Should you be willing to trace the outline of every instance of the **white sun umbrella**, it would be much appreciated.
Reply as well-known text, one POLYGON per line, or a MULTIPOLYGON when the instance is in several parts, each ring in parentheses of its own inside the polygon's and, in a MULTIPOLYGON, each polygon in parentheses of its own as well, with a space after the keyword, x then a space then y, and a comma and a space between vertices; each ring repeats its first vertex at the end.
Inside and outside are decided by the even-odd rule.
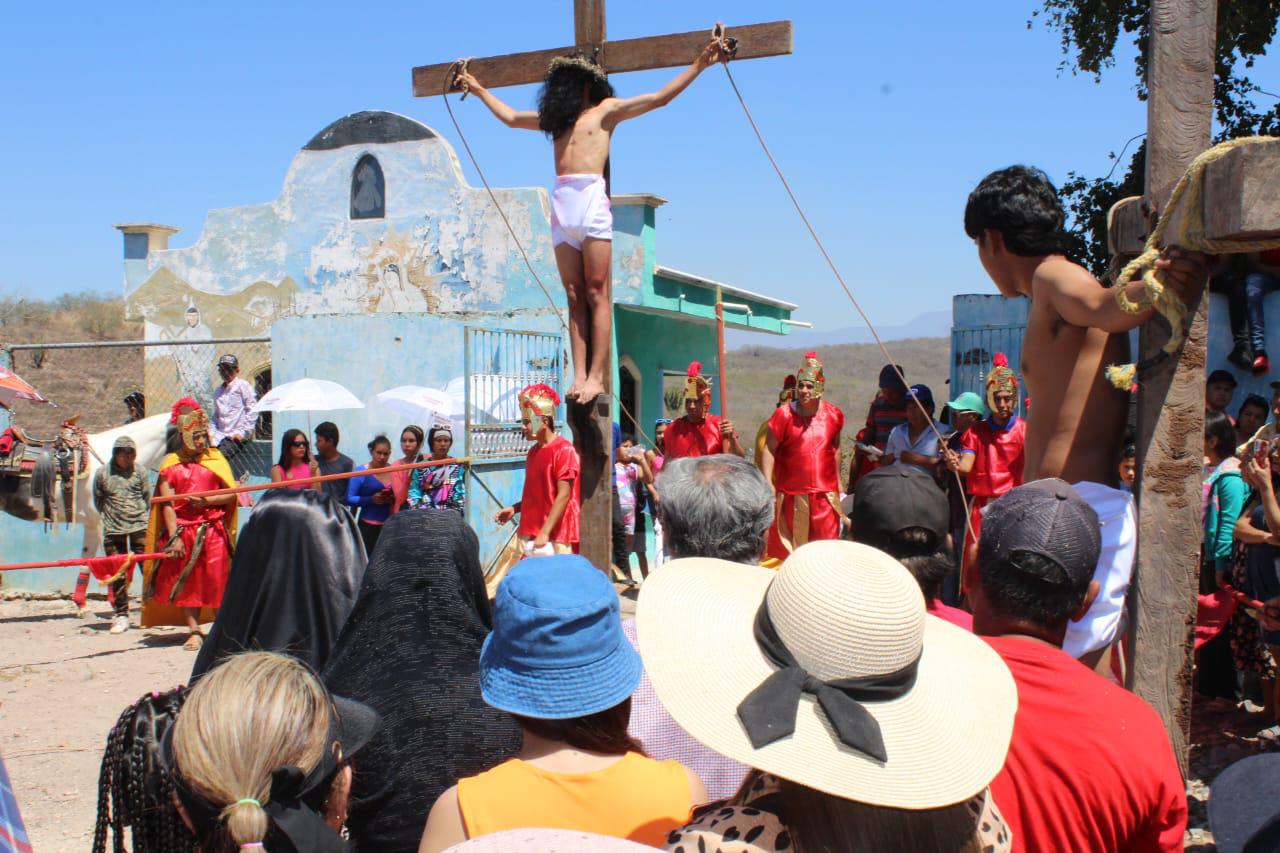
POLYGON ((390 410, 414 423, 418 423, 428 427, 438 424, 448 424, 460 430, 465 419, 463 400, 444 390, 426 386, 406 385, 392 388, 375 395, 375 399, 390 410))
POLYGON ((331 381, 308 377, 276 386, 263 396, 251 410, 251 415, 263 412, 321 411, 365 408, 363 402, 341 384, 331 381))

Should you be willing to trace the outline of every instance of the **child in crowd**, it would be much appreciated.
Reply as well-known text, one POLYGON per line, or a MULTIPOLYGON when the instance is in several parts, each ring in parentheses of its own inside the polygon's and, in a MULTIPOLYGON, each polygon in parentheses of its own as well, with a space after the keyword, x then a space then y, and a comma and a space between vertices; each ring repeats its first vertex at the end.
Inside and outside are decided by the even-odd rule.
POLYGON ((1124 446, 1118 466, 1118 475, 1121 489, 1128 492, 1132 493, 1136 480, 1136 447, 1132 442, 1124 446))
POLYGON ((543 384, 535 384, 524 389, 518 396, 525 438, 535 443, 528 453, 522 499, 519 503, 502 508, 494 518, 500 524, 512 520, 516 514, 522 515, 518 532, 526 556, 549 556, 556 553, 565 554, 575 551, 579 540, 580 500, 579 493, 580 459, 572 443, 555 432, 555 411, 561 400, 555 390, 543 384))
MULTIPOLYGON (((654 477, 644 450, 636 446, 634 437, 629 434, 623 434, 615 452, 614 481, 618 495, 625 535, 625 552, 628 556, 636 550, 637 519, 643 509, 640 503, 640 486, 652 485, 654 477)), ((625 572, 630 568, 625 565, 618 567, 625 572)), ((642 554, 644 549, 642 544, 638 549, 642 554)))
POLYGON ((895 427, 889 435, 881 465, 912 465, 932 474, 939 463, 939 446, 938 437, 941 431, 933 420, 934 402, 932 392, 925 384, 912 385, 907 392, 909 399, 906 405, 906 422, 895 427))

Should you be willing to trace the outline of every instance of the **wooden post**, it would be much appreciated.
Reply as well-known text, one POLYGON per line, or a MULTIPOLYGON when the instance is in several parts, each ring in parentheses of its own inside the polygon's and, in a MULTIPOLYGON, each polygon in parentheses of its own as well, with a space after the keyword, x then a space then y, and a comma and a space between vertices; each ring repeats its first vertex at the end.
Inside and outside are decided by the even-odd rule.
POLYGON ((721 288, 716 286, 716 297, 715 310, 717 329, 717 360, 720 402, 720 416, 726 420, 730 420, 728 409, 725 357, 725 334, 724 307, 721 288))
MULTIPOLYGON (((610 349, 609 367, 604 376, 605 394, 590 404, 568 403, 568 418, 581 461, 580 491, 582 504, 580 552, 607 573, 612 557, 612 484, 613 470, 612 417, 613 372, 617 364, 611 341, 589 342, 590 347, 604 346, 610 349)), ((688 65, 710 39, 710 24, 705 30, 606 42, 606 0, 574 0, 574 48, 591 52, 607 74, 688 65)), ((489 89, 542 81, 550 60, 569 52, 572 48, 566 47, 470 60, 468 68, 489 89)), ((789 20, 731 28, 728 33, 739 41, 735 60, 789 54, 792 49, 792 32, 789 20)), ((441 95, 455 64, 451 62, 413 68, 412 76, 414 95, 421 97, 441 95)), ((721 342, 721 399, 724 406, 723 346, 721 342)), ((610 162, 605 165, 606 187, 610 179, 610 162)))
MULTIPOLYGON (((1187 769, 1190 717, 1193 627, 1195 622, 1202 527, 1200 516, 1208 297, 1202 297, 1192 308, 1193 321, 1180 353, 1144 371, 1140 378, 1138 425, 1139 491, 1139 550, 1134 592, 1131 596, 1130 687, 1162 715, 1184 774, 1187 769)), ((1174 183, 1210 141, 1213 106, 1217 0, 1153 0, 1151 15, 1148 78, 1148 124, 1145 197, 1153 216, 1161 212, 1174 183)), ((1156 317, 1141 328, 1141 359, 1154 358, 1169 337, 1168 325, 1156 317)))

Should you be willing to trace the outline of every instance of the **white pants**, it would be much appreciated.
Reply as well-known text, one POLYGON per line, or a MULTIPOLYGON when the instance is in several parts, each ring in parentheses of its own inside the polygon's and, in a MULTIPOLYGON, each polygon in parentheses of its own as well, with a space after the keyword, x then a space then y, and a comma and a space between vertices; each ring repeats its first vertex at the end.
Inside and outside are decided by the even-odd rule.
POLYGON ((1069 623, 1063 648, 1071 656, 1078 658, 1108 646, 1116 640, 1124 623, 1125 602, 1132 576, 1137 540, 1137 521, 1135 505, 1131 493, 1097 483, 1085 481, 1073 484, 1073 488, 1097 513, 1101 527, 1101 549, 1093 577, 1100 587, 1094 602, 1080 621, 1069 623))

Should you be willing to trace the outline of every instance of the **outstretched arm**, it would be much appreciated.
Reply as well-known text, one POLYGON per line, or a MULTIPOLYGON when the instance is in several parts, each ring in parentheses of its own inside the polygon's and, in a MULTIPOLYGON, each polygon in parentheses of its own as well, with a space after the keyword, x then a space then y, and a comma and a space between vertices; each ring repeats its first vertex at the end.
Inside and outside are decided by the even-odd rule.
POLYGON ((676 77, 656 92, 645 94, 623 99, 613 99, 604 121, 608 127, 666 105, 687 88, 704 69, 720 60, 721 54, 719 42, 712 39, 703 49, 693 63, 676 77))
POLYGON ((484 88, 474 76, 467 72, 455 75, 454 85, 467 88, 478 97, 502 123, 511 128, 535 130, 539 130, 538 113, 529 111, 517 111, 484 88))
MULTIPOLYGON (((1106 288, 1082 267, 1063 261, 1039 273, 1033 285, 1033 298, 1047 298, 1060 316, 1073 325, 1116 333, 1134 329, 1151 316, 1151 308, 1132 315, 1118 306, 1114 288, 1106 288)), ((1189 302, 1204 286, 1208 269, 1206 256, 1171 247, 1165 250, 1155 265, 1164 272, 1165 282, 1184 303, 1189 302)), ((1129 300, 1136 303, 1144 297, 1145 285, 1140 280, 1122 285, 1129 300)))

